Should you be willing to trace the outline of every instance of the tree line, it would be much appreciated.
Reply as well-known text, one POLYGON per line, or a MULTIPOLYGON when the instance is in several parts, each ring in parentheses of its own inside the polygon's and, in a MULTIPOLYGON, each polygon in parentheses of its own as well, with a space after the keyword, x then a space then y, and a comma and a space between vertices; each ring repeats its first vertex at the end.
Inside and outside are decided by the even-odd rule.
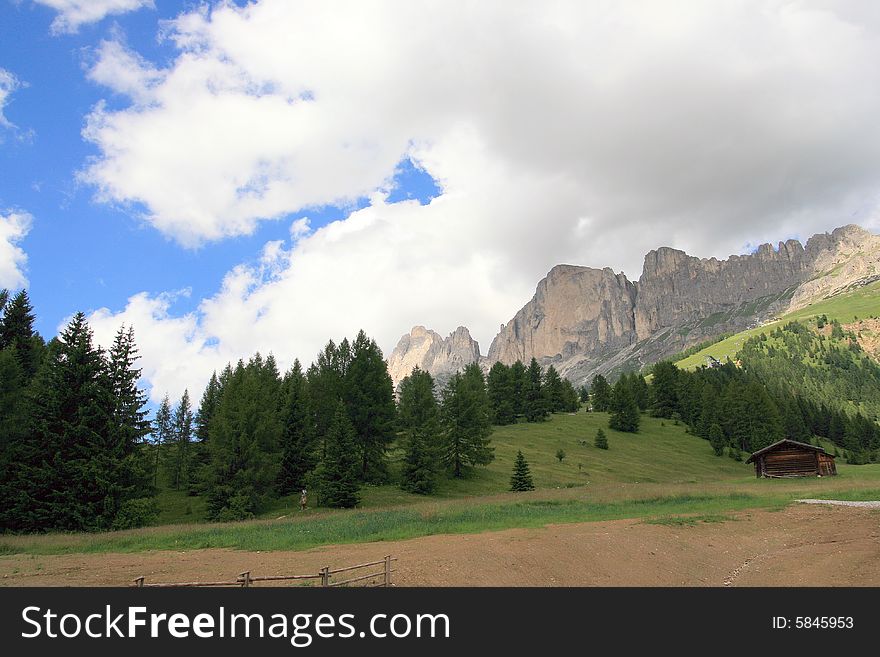
POLYGON ((0 528, 11 531, 122 529, 147 523, 155 515, 150 467, 140 446, 150 429, 145 410, 146 398, 138 386, 137 350, 132 329, 121 327, 108 351, 97 347, 83 313, 76 314, 57 337, 46 343, 34 329, 34 312, 25 290, 12 295, 2 290, 0 298, 0 494, 4 501, 0 513, 0 528))

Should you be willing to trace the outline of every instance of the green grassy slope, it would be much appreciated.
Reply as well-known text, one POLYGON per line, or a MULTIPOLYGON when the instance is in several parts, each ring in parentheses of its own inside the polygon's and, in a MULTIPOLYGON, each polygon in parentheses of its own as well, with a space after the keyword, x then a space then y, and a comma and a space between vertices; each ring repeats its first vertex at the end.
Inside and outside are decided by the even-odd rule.
POLYGON ((706 364, 706 359, 710 355, 723 362, 728 358, 733 358, 747 339, 770 331, 790 321, 802 321, 823 314, 830 320, 837 320, 842 323, 849 323, 856 319, 880 315, 880 281, 855 291, 819 301, 759 327, 743 331, 714 344, 677 362, 678 366, 683 369, 692 369, 706 364))
POLYGON ((639 434, 624 434, 607 429, 607 415, 582 413, 574 415, 559 414, 542 424, 523 424, 497 428, 493 436, 497 460, 462 480, 443 480, 439 495, 428 498, 405 494, 393 485, 365 488, 363 508, 344 511, 309 509, 305 514, 293 510, 294 500, 282 501, 262 519, 226 524, 199 523, 200 501, 181 493, 163 492, 158 503, 167 506, 163 517, 190 523, 99 534, 59 534, 0 537, 0 554, 28 553, 37 554, 195 549, 214 547, 255 550, 298 550, 329 544, 398 539, 442 533, 468 533, 517 527, 536 527, 555 522, 577 522, 623 518, 662 518, 678 514, 715 514, 750 508, 779 508, 797 497, 831 497, 857 499, 880 499, 880 465, 858 466, 839 465, 839 477, 785 481, 755 480, 752 467, 713 454, 707 442, 686 433, 683 426, 645 416, 639 434), (506 493, 516 450, 521 448, 530 464, 538 490, 530 493, 506 493), (606 430, 610 450, 595 449, 592 441, 599 426, 606 430), (560 447, 568 453, 562 464, 553 456, 560 447))

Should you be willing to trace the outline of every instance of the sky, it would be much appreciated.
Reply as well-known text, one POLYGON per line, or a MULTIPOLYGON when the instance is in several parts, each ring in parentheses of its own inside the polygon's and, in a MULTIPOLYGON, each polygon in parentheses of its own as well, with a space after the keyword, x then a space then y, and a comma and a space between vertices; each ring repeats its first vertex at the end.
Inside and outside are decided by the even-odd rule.
POLYGON ((529 300, 538 281, 557 263, 610 267, 637 280, 646 251, 665 244, 705 258, 747 252, 762 242, 801 238, 851 222, 880 230, 880 5, 869 0, 624 1, 541 0, 350 1, 0 0, 0 287, 28 289, 43 337, 53 337, 77 310, 87 313, 98 343, 107 345, 121 324, 134 326, 150 398, 200 393, 212 371, 255 352, 274 353, 282 367, 312 360, 324 343, 366 330, 387 354, 413 325, 424 325, 444 334, 466 325, 485 353, 498 328, 529 300))

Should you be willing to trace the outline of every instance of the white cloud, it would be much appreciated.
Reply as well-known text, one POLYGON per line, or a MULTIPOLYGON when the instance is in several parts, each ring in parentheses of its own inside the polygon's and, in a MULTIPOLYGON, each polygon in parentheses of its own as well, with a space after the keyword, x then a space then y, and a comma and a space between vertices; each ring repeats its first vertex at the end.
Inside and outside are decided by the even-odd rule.
POLYGON ((3 110, 8 101, 11 94, 21 85, 15 76, 7 70, 0 68, 0 127, 4 127, 9 128, 13 126, 4 115, 3 110))
POLYGON ((26 254, 19 245, 29 231, 32 223, 32 216, 24 212, 7 210, 6 213, 0 212, 0 288, 8 288, 13 289, 27 286, 27 280, 23 271, 27 261, 26 254))
POLYGON ((82 25, 97 22, 109 15, 117 15, 147 7, 154 8, 154 0, 33 0, 38 4, 54 9, 58 13, 51 26, 52 34, 75 33, 82 25))
MULTIPOLYGON (((85 134, 101 153, 81 174, 103 200, 143 205, 146 221, 186 246, 252 232, 259 223, 316 206, 370 196, 371 204, 340 222, 310 232, 304 223, 291 228, 292 246, 269 245, 260 264, 231 271, 218 295, 203 301, 179 347, 235 359, 256 349, 309 359, 324 340, 365 328, 389 350, 401 332, 418 323, 449 332, 459 323, 467 324, 485 349, 497 329, 530 297, 537 279, 559 262, 615 267, 637 277, 644 251, 664 243, 701 255, 725 256, 749 242, 809 234, 855 220, 869 225, 877 215, 880 174, 880 133, 873 128, 880 109, 880 86, 873 62, 880 61, 880 21, 872 4, 782 1, 653 3, 485 2, 471 4, 372 2, 298 3, 264 0, 241 8, 225 4, 184 15, 168 26, 180 55, 163 69, 111 42, 100 47, 92 78, 131 98, 131 106, 114 112, 99 104, 89 117, 85 134), (427 205, 385 202, 381 195, 404 157, 410 157, 438 180, 443 194, 427 205)), ((142 314, 142 322, 178 321, 164 312, 142 314)), ((162 352, 173 361, 176 346, 162 352)))

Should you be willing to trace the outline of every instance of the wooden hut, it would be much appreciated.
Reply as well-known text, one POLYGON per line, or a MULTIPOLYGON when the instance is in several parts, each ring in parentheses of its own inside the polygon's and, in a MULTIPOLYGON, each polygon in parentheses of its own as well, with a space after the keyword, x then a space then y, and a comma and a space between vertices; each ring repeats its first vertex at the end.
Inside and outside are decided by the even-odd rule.
POLYGON ((754 462, 757 477, 792 477, 837 475, 834 457, 820 447, 788 439, 783 439, 751 454, 746 463, 754 462))

